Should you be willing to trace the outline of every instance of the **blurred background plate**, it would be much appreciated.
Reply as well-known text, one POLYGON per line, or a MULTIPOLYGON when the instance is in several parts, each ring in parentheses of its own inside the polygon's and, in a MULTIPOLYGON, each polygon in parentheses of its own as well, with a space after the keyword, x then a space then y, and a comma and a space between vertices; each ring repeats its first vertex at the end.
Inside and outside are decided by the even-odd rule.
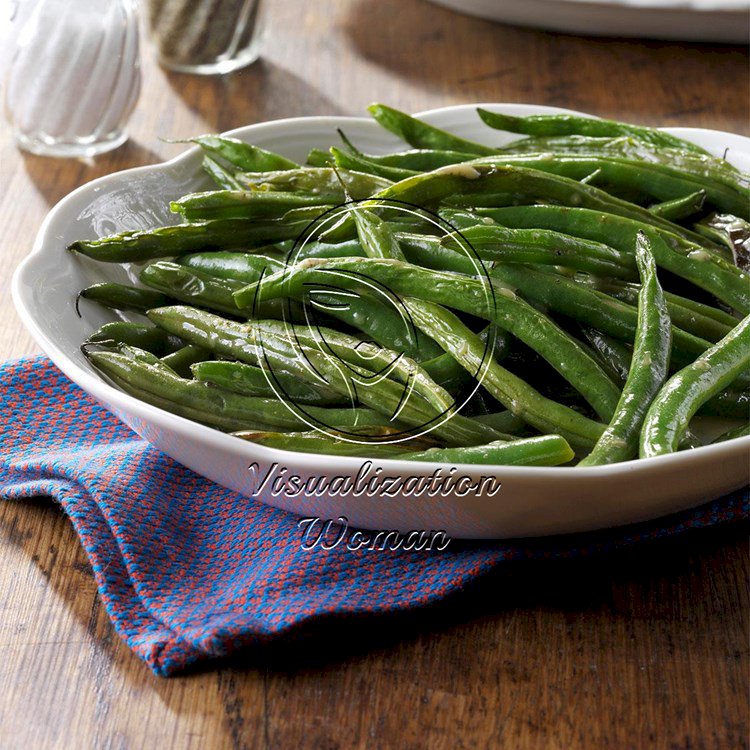
POLYGON ((587 35, 737 43, 747 42, 750 38, 750 2, 745 0, 476 0, 430 0, 435 3, 470 15, 510 24, 587 35))

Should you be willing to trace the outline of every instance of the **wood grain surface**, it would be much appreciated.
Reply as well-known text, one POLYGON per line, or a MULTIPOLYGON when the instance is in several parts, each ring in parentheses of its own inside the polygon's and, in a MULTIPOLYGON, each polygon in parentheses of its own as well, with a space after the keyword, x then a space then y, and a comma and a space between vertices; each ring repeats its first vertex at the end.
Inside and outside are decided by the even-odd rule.
MULTIPOLYGON (((747 528, 716 529, 589 561, 514 566, 429 613, 327 629, 301 646, 248 655, 207 673, 166 680, 154 677, 117 637, 99 600, 88 563, 66 517, 46 499, 0 506, 0 748, 321 748, 602 748, 727 749, 748 747, 748 577, 747 528)), ((93 162, 60 161, 19 154, 6 124, 0 132, 0 354, 3 359, 38 351, 14 314, 9 294, 11 272, 28 251, 44 214, 61 196, 96 176, 174 156, 183 147, 163 141, 280 117, 317 114, 360 114, 372 99, 413 111, 455 103, 505 101, 559 105, 640 123, 707 127, 749 133, 748 51, 731 47, 575 37, 506 27, 460 16, 417 0, 268 1, 268 35, 261 63, 223 80, 164 73, 154 65, 148 44, 143 50, 144 85, 126 146, 93 162)))

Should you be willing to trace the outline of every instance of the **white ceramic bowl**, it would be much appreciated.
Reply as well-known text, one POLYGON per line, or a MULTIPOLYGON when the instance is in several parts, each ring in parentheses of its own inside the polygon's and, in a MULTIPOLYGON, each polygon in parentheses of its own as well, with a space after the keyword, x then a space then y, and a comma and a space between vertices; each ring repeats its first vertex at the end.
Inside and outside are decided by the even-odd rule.
MULTIPOLYGON (((12 291, 20 316, 41 347, 66 375, 148 441, 186 466, 224 486, 301 515, 335 519, 344 515, 354 527, 392 530, 443 530, 453 537, 476 538, 533 536, 588 530, 645 520, 692 507, 748 483, 750 437, 667 456, 604 467, 556 468, 455 466, 455 470, 478 481, 489 474, 502 484, 500 492, 491 493, 383 497, 352 493, 336 496, 300 496, 272 493, 267 487, 256 494, 259 476, 275 463, 298 475, 355 477, 364 463, 359 459, 286 452, 255 445, 150 406, 105 383, 80 353, 79 345, 95 328, 112 319, 113 314, 92 304, 81 305, 82 319, 75 314, 74 301, 78 290, 97 280, 127 280, 127 272, 119 266, 93 263, 64 251, 69 242, 122 230, 146 228, 176 221, 167 209, 168 201, 205 185, 196 148, 167 163, 138 168, 100 178, 74 191, 52 209, 40 230, 31 255, 17 268, 12 291)), ((341 127, 364 151, 383 152, 403 145, 373 122, 360 118, 314 117, 263 123, 232 131, 232 135, 302 161, 311 147, 325 148, 336 141, 336 127, 341 127)), ((420 115, 430 122, 471 139, 500 144, 510 138, 485 127, 476 115, 474 104, 431 111, 420 115)), ((670 129, 721 156, 727 150, 729 160, 750 172, 750 139, 709 130, 670 129)), ((429 476, 438 465, 379 459, 373 463, 386 476, 429 476)), ((522 115, 565 111, 547 107, 489 104, 483 108, 522 115)))

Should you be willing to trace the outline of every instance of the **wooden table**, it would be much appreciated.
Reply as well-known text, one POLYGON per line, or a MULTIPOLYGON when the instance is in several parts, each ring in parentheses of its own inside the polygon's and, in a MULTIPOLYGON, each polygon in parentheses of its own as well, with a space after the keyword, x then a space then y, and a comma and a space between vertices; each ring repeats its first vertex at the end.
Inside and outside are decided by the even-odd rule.
MULTIPOLYGON (((747 529, 711 530, 595 561, 517 566, 425 617, 378 622, 333 634, 305 650, 270 652, 261 664, 238 662, 204 674, 167 680, 154 677, 117 637, 98 598, 89 565, 66 517, 47 500, 0 504, 0 748, 388 748, 736 748, 748 746, 747 529)), ((53 160, 18 154, 6 125, 0 135, 0 357, 30 355, 37 350, 15 315, 9 296, 10 274, 28 250, 46 210, 72 189, 101 174, 169 158, 182 148, 162 141, 279 117, 319 114, 361 115, 369 101, 381 100, 411 111, 464 102, 514 101, 559 105, 641 123, 698 126, 748 133, 748 58, 741 48, 654 42, 588 39, 509 28, 460 16, 416 0, 337 0, 326 3, 282 0, 269 3, 269 40, 261 63, 224 80, 165 74, 153 64, 149 47, 144 50, 144 85, 127 146, 92 163, 53 160)))

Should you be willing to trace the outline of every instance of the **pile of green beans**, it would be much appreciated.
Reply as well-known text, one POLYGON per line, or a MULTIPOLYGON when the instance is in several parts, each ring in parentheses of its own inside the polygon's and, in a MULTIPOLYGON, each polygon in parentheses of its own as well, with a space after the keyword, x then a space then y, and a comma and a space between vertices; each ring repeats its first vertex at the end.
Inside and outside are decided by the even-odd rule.
POLYGON ((479 109, 476 116, 487 126, 486 143, 467 140, 379 103, 369 107, 375 121, 408 144, 392 154, 367 154, 339 130, 340 143, 312 150, 305 164, 230 137, 207 135, 194 138, 213 187, 169 203, 181 223, 74 242, 68 249, 102 263, 126 263, 140 284, 97 283, 77 292, 77 308, 96 303, 122 315, 93 332, 81 347, 92 366, 126 393, 180 416, 266 446, 294 451, 415 461, 530 466, 594 466, 656 456, 707 444, 705 418, 725 420, 715 442, 745 437, 750 430, 750 280, 747 270, 750 241, 750 178, 719 157, 664 131, 612 121, 565 115, 514 117, 479 109))

